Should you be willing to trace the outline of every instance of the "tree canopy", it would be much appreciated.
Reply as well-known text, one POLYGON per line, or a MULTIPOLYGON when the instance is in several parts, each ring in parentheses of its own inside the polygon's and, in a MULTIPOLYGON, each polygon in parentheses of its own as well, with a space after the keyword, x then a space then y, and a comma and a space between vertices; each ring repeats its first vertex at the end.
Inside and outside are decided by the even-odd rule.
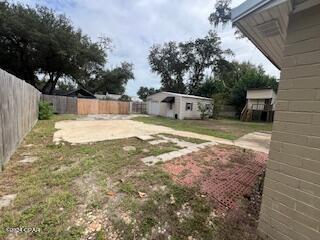
POLYGON ((215 11, 210 14, 209 18, 210 24, 211 22, 214 26, 218 26, 220 24, 224 25, 230 22, 231 20, 231 9, 230 5, 232 0, 217 0, 215 4, 215 11))
POLYGON ((205 79, 205 72, 209 70, 213 71, 218 62, 228 55, 233 53, 229 50, 222 50, 220 39, 216 33, 212 31, 210 31, 207 36, 190 41, 177 43, 172 41, 161 45, 154 45, 151 49, 149 55, 149 61, 152 71, 158 74, 161 78, 161 83, 162 85, 161 90, 182 93, 195 93, 199 84, 205 79))
POLYGON ((160 89, 151 88, 145 87, 140 87, 137 93, 137 94, 141 100, 145 101, 148 96, 155 94, 155 93, 160 92, 160 89))
MULTIPOLYGON (((45 7, 38 6, 35 8, 19 4, 10 4, 7 2, 0 2, 0 67, 26 81, 40 90, 45 93, 52 93, 59 81, 70 80, 77 84, 84 85, 87 80, 91 80, 96 78, 99 83, 104 82, 110 84, 110 86, 99 86, 104 90, 112 89, 113 92, 122 92, 127 80, 133 78, 132 69, 132 65, 128 64, 124 64, 118 68, 110 70, 103 70, 107 59, 107 51, 110 47, 110 39, 103 37, 97 42, 93 42, 88 36, 82 33, 80 29, 75 29, 70 20, 64 15, 60 15, 45 7)), ((63 88, 63 83, 59 85, 63 88)))
POLYGON ((105 93, 117 94, 122 95, 125 91, 125 86, 129 80, 134 79, 133 66, 131 63, 124 62, 119 66, 112 69, 102 70, 98 71, 94 78, 85 80, 82 85, 88 90, 94 93, 107 94, 105 93))
POLYGON ((262 66, 256 66, 248 62, 241 62, 233 61, 231 62, 225 61, 218 63, 214 77, 208 78, 204 82, 200 84, 197 94, 198 95, 206 97, 211 97, 220 94, 220 98, 222 95, 225 101, 225 102, 233 105, 237 107, 239 111, 243 108, 246 102, 246 93, 247 89, 252 88, 272 88, 277 92, 278 84, 277 79, 273 77, 266 74, 262 66))

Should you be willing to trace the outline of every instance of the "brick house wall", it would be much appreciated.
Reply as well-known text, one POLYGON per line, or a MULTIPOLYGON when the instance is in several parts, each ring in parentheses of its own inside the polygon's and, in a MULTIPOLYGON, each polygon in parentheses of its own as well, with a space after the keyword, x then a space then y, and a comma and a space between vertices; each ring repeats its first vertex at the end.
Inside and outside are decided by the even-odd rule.
POLYGON ((267 169, 258 230, 265 239, 290 240, 320 240, 320 234, 320 115, 320 4, 307 10, 290 15, 284 54, 284 63, 281 74, 271 145, 267 169))

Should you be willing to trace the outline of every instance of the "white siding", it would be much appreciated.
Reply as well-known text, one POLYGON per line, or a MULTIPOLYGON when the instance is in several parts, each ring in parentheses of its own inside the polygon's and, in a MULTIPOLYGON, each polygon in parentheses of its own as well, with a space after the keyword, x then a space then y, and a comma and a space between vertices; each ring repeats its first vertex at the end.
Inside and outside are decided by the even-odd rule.
POLYGON ((181 102, 181 118, 184 119, 200 119, 201 115, 201 113, 198 109, 198 103, 201 102, 205 104, 209 104, 212 102, 209 100, 198 99, 194 98, 182 97, 181 102), (191 103, 193 104, 193 108, 192 111, 188 110, 186 110, 186 105, 187 103, 191 103))

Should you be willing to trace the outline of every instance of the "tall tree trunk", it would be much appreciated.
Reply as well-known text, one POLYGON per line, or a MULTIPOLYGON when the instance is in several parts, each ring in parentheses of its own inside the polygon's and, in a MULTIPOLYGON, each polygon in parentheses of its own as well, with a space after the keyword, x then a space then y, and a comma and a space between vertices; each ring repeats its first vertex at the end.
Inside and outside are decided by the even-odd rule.
POLYGON ((57 83, 57 82, 59 79, 61 75, 58 73, 55 78, 50 87, 49 94, 52 94, 55 89, 55 87, 57 83))

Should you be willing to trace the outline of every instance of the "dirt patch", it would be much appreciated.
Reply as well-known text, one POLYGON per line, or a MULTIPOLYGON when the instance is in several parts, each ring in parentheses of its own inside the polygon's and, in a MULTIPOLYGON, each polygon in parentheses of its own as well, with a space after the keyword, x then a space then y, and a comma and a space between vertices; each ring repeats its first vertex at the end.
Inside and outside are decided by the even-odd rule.
POLYGON ((256 181, 257 177, 264 172, 267 154, 248 151, 234 147, 220 145, 207 148, 198 152, 186 155, 164 164, 163 167, 173 178, 177 182, 186 186, 194 186, 199 187, 200 191, 216 203, 218 212, 222 214, 230 209, 234 209, 239 207, 238 201, 243 197, 249 194, 256 181))

